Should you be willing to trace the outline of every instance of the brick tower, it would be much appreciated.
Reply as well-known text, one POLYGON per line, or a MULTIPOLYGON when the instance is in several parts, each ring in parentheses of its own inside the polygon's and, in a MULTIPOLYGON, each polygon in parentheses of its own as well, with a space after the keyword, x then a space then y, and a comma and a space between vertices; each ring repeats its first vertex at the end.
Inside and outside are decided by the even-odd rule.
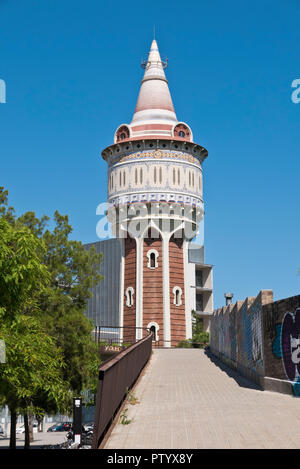
MULTIPOLYGON (((115 236, 120 239, 122 248, 121 272, 120 325, 152 329, 156 341, 167 347, 174 346, 181 340, 191 337, 192 322, 190 304, 186 298, 191 285, 189 284, 188 249, 190 243, 197 233, 199 223, 203 216, 202 179, 202 163, 208 154, 205 148, 193 142, 192 131, 186 123, 177 120, 164 70, 168 64, 161 60, 157 42, 153 40, 148 58, 142 65, 145 70, 134 114, 130 124, 121 124, 116 130, 113 144, 103 150, 102 156, 108 165, 108 216, 115 236)), ((142 334, 138 330, 137 339, 142 334)))

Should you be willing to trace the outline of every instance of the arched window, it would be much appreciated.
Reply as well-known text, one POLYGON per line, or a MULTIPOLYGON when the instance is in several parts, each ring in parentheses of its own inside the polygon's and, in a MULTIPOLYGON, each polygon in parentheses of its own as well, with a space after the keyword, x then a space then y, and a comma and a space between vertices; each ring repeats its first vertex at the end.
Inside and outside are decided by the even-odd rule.
POLYGON ((121 140, 127 139, 131 136, 130 135, 129 127, 125 125, 123 125, 119 127, 116 132, 116 142, 118 142, 121 140))
POLYGON ((184 138, 186 140, 191 140, 191 136, 192 138, 191 132, 189 128, 186 124, 182 123, 178 123, 174 128, 173 133, 174 131, 174 137, 184 138))
POLYGON ((155 341, 159 341, 158 330, 159 332, 159 326, 156 322, 152 321, 147 325, 147 329, 151 332, 152 332, 153 336, 152 340, 155 341))
POLYGON ((113 173, 111 173, 110 184, 110 189, 113 190, 113 173))
POLYGON ((173 304, 176 306, 181 306, 182 304, 182 289, 180 287, 176 286, 173 289, 173 293, 174 297, 173 304))
POLYGON ((158 261, 159 253, 154 249, 152 249, 147 252, 147 256, 148 260, 147 267, 151 269, 156 269, 158 266, 158 261))
POLYGON ((153 324, 150 328, 150 332, 152 332, 154 342, 155 340, 156 342, 156 328, 153 324))
POLYGON ((126 296, 126 306, 129 307, 133 306, 134 300, 133 302, 134 289, 132 287, 128 287, 126 290, 125 294, 126 296))

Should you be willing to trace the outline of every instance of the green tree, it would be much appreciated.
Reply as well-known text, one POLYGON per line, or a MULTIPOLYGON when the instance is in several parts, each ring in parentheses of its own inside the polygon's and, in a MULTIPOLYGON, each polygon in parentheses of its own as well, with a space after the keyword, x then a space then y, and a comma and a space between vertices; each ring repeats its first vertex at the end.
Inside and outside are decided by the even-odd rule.
MULTIPOLYGON (((7 193, 4 188, 0 188, 0 220, 3 225, 18 241, 13 243, 1 242, 0 247, 0 293, 7 293, 0 301, 0 307, 4 306, 4 315, 11 318, 11 327, 17 312, 32 319, 37 319, 40 328, 40 339, 50 336, 52 342, 59 351, 57 359, 65 365, 54 369, 60 370, 60 378, 70 392, 65 397, 64 403, 71 403, 71 395, 77 395, 88 389, 95 390, 97 381, 97 368, 100 362, 96 345, 92 339, 93 324, 84 316, 87 300, 91 296, 90 287, 100 281, 99 268, 102 254, 96 254, 94 249, 85 249, 81 242, 69 239, 72 230, 67 217, 55 212, 54 217, 54 228, 51 232, 47 227, 49 219, 46 215, 39 220, 33 212, 28 212, 20 217, 16 217, 14 209, 8 206, 7 193), (21 258, 22 251, 15 250, 16 246, 22 248, 32 259, 21 258), (30 238, 35 247, 26 244, 20 233, 30 238), (6 266, 5 262, 11 262, 10 267, 6 266), (39 266, 43 267, 42 274, 39 266), (9 278, 13 283, 8 284, 9 278)), ((29 400, 31 409, 39 409, 39 413, 51 411, 56 412, 62 404, 50 392, 50 388, 32 387, 34 392, 27 396, 25 414, 29 400)), ((17 412, 24 411, 24 401, 17 400, 13 401, 11 392, 9 398, 15 417, 17 412)), ((54 381, 59 391, 58 381, 54 381)))
POLYGON ((192 325, 192 341, 195 345, 197 343, 204 344, 208 344, 209 342, 209 333, 203 331, 203 321, 199 318, 194 310, 192 310, 192 316, 193 320, 192 325))
POLYGON ((43 240, 46 246, 46 254, 43 260, 49 271, 51 276, 49 287, 40 294, 39 301, 41 316, 41 320, 48 333, 56 339, 58 345, 62 350, 66 366, 63 371, 64 380, 69 383, 70 389, 77 395, 86 389, 95 389, 97 377, 97 369, 99 365, 99 358, 97 346, 94 342, 92 336, 93 325, 84 314, 88 299, 91 295, 91 286, 98 283, 102 277, 99 273, 99 266, 103 254, 97 254, 94 248, 86 249, 81 242, 69 239, 72 229, 67 216, 63 216, 56 211, 54 215, 54 221, 55 225, 53 231, 45 229, 46 217, 39 221, 33 212, 29 212, 18 219, 16 223, 26 225, 38 236, 43 240))
MULTIPOLYGON (((15 430, 17 413, 24 413, 26 418, 28 412, 39 412, 43 410, 38 406, 37 396, 44 395, 44 399, 52 400, 57 408, 63 410, 69 394, 68 389, 62 378, 61 370, 64 366, 62 354, 55 342, 43 329, 37 319, 27 315, 19 314, 11 321, 3 322, 0 329, 0 338, 5 340, 6 346, 6 363, 0 366, 0 394, 4 399, 10 410, 12 421, 12 426, 10 434, 10 448, 14 449, 16 445, 16 439, 15 430)), ((28 427, 25 436, 25 448, 29 447, 28 427)))
POLYGON ((50 281, 50 276, 47 268, 41 261, 41 257, 45 255, 46 251, 44 242, 36 237, 27 227, 12 225, 4 217, 0 219, 0 338, 6 342, 6 363, 1 365, 0 372, 0 399, 9 405, 12 423, 10 447, 15 448, 15 428, 17 413, 28 408, 31 401, 37 391, 41 390, 52 398, 55 390, 57 402, 60 402, 62 386, 61 373, 62 359, 54 341, 44 333, 37 320, 28 315, 28 311, 32 312, 37 309, 37 297, 41 292, 45 292, 50 281))
MULTIPOLYGON (((17 227, 26 226, 31 232, 45 243, 46 250, 42 259, 50 274, 50 283, 47 289, 42 290, 38 299, 40 310, 40 319, 48 333, 57 340, 57 344, 62 350, 66 366, 63 371, 64 378, 69 384, 72 391, 77 395, 88 389, 95 390, 97 378, 97 369, 99 365, 98 349, 92 338, 93 325, 84 314, 88 299, 91 295, 91 286, 99 283, 102 277, 99 273, 99 266, 102 259, 102 254, 97 254, 94 248, 86 249, 81 242, 70 239, 72 228, 66 215, 61 215, 57 210, 54 214, 54 227, 52 231, 46 228, 50 217, 44 216, 40 219, 36 217, 35 212, 31 211, 13 220, 17 227)), ((11 219, 12 210, 6 209, 5 215, 11 219)))
POLYGON ((44 241, 38 239, 29 229, 23 226, 18 229, 10 225, 10 223, 4 219, 0 217, 0 307, 4 308, 6 314, 11 320, 19 312, 24 310, 32 300, 37 292, 45 291, 45 286, 50 282, 50 276, 47 267, 41 262, 41 258, 46 252, 44 241))

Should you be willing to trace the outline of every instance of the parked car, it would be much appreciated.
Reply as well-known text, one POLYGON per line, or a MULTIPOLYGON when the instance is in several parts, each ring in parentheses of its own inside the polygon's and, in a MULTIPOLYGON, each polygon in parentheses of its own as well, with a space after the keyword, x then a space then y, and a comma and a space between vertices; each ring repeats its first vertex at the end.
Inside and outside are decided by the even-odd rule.
MULTIPOLYGON (((16 434, 26 433, 25 432, 25 426, 23 423, 22 425, 16 428, 16 434)), ((38 423, 35 423, 34 421, 33 426, 33 432, 36 433, 38 428, 38 423)))
POLYGON ((52 432, 69 431, 71 428, 71 422, 60 422, 62 423, 57 423, 48 428, 47 432, 52 432))

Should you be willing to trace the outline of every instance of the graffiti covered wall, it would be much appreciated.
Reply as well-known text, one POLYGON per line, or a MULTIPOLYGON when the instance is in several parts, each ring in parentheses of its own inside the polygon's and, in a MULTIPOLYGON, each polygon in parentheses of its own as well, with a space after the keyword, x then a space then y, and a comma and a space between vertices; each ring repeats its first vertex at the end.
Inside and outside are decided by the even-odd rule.
POLYGON ((212 316, 210 332, 210 348, 213 354, 245 376, 258 383, 265 389, 291 393, 295 396, 300 397, 300 295, 275 302, 273 302, 273 292, 269 290, 262 290, 256 298, 248 297, 244 302, 240 301, 216 310, 212 316))
POLYGON ((289 382, 294 395, 300 398, 300 295, 282 300, 264 306, 263 311, 264 346, 265 366, 265 376, 289 382))
POLYGON ((212 318, 210 331, 211 335, 210 347, 213 353, 239 372, 256 382, 260 383, 260 379, 264 374, 262 318, 262 306, 273 300, 273 293, 269 290, 262 290, 256 298, 251 297, 247 297, 244 302, 240 301, 236 302, 235 305, 229 305, 215 311, 212 318))

